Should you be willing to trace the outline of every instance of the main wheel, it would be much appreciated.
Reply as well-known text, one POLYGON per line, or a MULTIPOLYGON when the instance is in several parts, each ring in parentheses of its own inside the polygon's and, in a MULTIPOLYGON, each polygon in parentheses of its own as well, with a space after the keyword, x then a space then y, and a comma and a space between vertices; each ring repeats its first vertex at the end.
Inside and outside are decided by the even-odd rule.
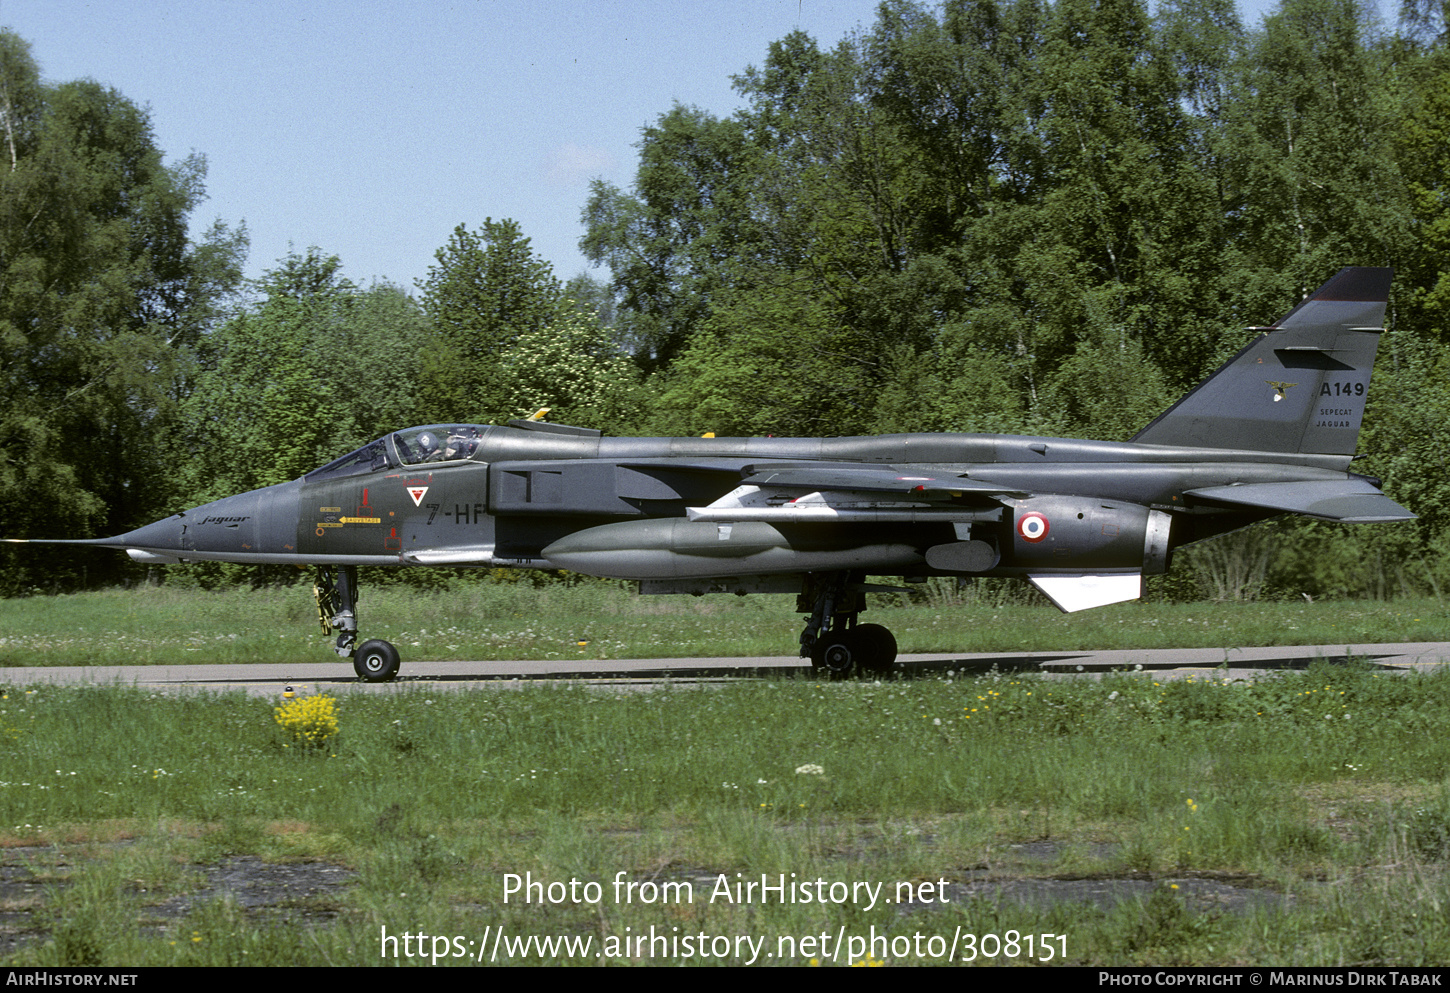
POLYGON ((845 679, 852 675, 861 659, 861 641, 853 631, 828 633, 817 641, 812 652, 812 662, 815 667, 825 671, 831 679, 845 679))
POLYGON ((389 642, 382 640, 370 640, 360 645, 353 657, 355 671, 360 679, 369 682, 389 682, 397 675, 400 665, 400 657, 396 648, 389 642))
POLYGON ((863 624, 856 627, 852 632, 861 646, 861 659, 859 663, 862 669, 875 673, 883 673, 891 670, 897 655, 897 642, 890 630, 883 625, 875 624, 863 624))

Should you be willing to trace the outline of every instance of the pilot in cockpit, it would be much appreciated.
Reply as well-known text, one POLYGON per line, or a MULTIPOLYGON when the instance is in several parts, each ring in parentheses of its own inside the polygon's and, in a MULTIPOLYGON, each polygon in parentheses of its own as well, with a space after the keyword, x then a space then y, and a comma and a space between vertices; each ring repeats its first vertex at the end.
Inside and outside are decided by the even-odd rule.
POLYGON ((438 437, 432 431, 425 431, 418 434, 414 443, 417 450, 417 461, 422 462, 441 461, 446 457, 440 447, 438 437))

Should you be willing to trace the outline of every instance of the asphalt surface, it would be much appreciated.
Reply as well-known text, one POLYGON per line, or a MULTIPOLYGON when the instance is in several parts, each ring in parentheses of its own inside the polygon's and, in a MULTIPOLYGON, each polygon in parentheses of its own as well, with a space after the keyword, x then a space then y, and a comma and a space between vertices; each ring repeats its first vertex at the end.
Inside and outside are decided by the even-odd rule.
MULTIPOLYGON (((446 689, 503 688, 540 680, 571 680, 620 689, 647 689, 662 683, 710 683, 772 675, 809 674, 811 670, 796 657, 594 660, 433 662, 404 660, 399 678, 388 684, 368 684, 357 679, 350 664, 323 658, 314 663, 126 666, 14 667, 0 669, 0 684, 12 686, 47 684, 127 685, 169 692, 190 690, 243 691, 256 696, 277 696, 288 685, 305 692, 394 692, 411 688, 446 689)), ((1284 646, 1264 648, 1165 649, 1083 652, 901 655, 895 673, 908 678, 1001 671, 1073 674, 1128 670, 1180 677, 1212 671, 1219 678, 1252 679, 1277 671, 1303 669, 1320 660, 1344 665, 1352 660, 1394 672, 1434 671, 1450 663, 1450 643, 1404 643, 1396 644, 1335 646, 1284 646)))

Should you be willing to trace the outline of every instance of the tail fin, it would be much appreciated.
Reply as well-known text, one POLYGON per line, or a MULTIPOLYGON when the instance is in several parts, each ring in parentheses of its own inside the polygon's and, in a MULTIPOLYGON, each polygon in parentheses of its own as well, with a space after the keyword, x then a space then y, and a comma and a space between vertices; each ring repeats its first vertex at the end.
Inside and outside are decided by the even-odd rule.
POLYGON ((1135 437, 1135 443, 1312 454, 1354 455, 1368 392, 1370 377, 1385 315, 1393 270, 1389 268, 1349 267, 1342 270, 1135 437))

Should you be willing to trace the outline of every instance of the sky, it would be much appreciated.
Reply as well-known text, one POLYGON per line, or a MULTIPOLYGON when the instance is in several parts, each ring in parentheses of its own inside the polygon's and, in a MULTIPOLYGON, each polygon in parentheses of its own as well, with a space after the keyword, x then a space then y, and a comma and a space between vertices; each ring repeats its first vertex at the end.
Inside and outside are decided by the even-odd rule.
MULTIPOLYGON (((341 259, 344 275, 363 286, 385 281, 412 290, 460 223, 475 231, 487 219, 512 218, 562 281, 586 271, 607 282, 608 270, 592 269, 578 248, 582 212, 593 179, 631 187, 640 132, 678 102, 725 117, 742 105, 730 77, 764 61, 770 43, 800 28, 826 48, 875 19, 874 0, 269 0, 0 0, 0 24, 27 40, 46 83, 92 78, 149 109, 157 144, 171 164, 197 152, 208 160, 207 199, 191 216, 194 235, 219 220, 250 233, 247 275, 255 279, 289 253, 314 246, 341 259)), ((1272 0, 1240 0, 1251 25, 1272 0)))

